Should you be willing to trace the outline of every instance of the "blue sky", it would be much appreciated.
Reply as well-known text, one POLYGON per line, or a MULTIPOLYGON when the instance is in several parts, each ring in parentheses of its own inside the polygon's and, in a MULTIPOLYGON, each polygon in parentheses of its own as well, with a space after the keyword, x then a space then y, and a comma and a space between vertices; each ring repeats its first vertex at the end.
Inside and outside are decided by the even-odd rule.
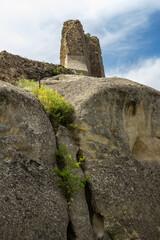
POLYGON ((79 1, 67 0, 63 0, 59 1, 55 0, 0 0, 0 30, 1 34, 0 41, 0 51, 5 50, 14 54, 33 59, 42 61, 46 61, 54 63, 59 63, 59 58, 61 31, 62 26, 64 21, 71 19, 78 19, 82 22, 85 32, 88 32, 99 37, 101 43, 105 72, 107 77, 112 76, 124 77, 144 84, 160 90, 160 0, 83 0, 79 1))

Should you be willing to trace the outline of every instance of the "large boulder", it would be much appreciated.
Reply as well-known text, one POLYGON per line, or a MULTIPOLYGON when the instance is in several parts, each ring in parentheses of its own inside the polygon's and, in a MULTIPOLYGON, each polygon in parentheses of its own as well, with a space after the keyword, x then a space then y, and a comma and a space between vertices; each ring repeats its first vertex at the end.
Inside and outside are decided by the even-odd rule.
POLYGON ((125 79, 115 78, 97 78, 81 76, 61 75, 62 76, 47 79, 42 82, 52 89, 56 89, 69 101, 75 106, 76 117, 75 122, 86 130, 78 133, 80 149, 82 154, 86 157, 85 170, 86 177, 92 175, 90 182, 86 189, 86 193, 93 228, 97 239, 103 236, 103 239, 128 240, 160 240, 160 136, 160 93, 155 90, 137 83, 125 79))
POLYGON ((15 239, 20 240, 36 240, 43 239, 62 240, 67 239, 67 230, 68 222, 67 203, 57 187, 57 183, 53 177, 53 168, 56 164, 55 159, 56 140, 52 126, 39 101, 28 93, 7 83, 0 81, 0 239, 5 240, 11 240, 15 239))

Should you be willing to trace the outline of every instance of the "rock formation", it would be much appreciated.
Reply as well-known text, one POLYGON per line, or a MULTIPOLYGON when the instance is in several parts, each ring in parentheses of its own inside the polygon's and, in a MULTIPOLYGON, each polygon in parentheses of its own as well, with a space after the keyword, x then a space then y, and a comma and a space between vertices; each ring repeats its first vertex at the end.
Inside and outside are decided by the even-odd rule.
POLYGON ((78 133, 79 141, 79 148, 86 159, 84 172, 86 176, 93 176, 89 184, 86 188, 86 198, 90 211, 90 215, 93 228, 97 237, 104 235, 104 239, 127 240, 139 240, 151 239, 159 240, 160 236, 159 225, 160 227, 160 132, 160 93, 157 91, 134 82, 124 79, 115 78, 106 79, 81 76, 61 75, 55 79, 51 78, 45 81, 49 88, 57 89, 68 100, 75 106, 76 116, 75 123, 86 129, 78 133), (102 232, 102 225, 104 228, 102 232))
POLYGON ((20 57, 21 56, 11 54, 5 51, 1 51, 3 52, 0 52, 0 80, 6 81, 7 82, 14 83, 20 78, 32 79, 39 80, 44 77, 55 76, 54 71, 57 67, 59 68, 59 72, 62 73, 65 71, 67 73, 73 73, 70 69, 65 69, 59 65, 57 65, 49 63, 36 61, 30 60, 26 58, 20 57))
POLYGON ((74 69, 87 75, 93 76, 96 77, 104 77, 104 70, 99 40, 97 37, 91 37, 90 34, 84 34, 83 28, 79 20, 70 20, 66 22, 65 22, 63 26, 62 33, 61 45, 60 56, 60 64, 65 67, 68 68, 74 69))
POLYGON ((0 76, 0 235, 2 240, 40 240, 118 240, 160 240, 160 234, 160 123, 160 92, 153 89, 126 79, 114 78, 101 78, 73 75, 60 75, 45 79, 40 82, 60 93, 75 106, 75 124, 85 129, 77 131, 75 135, 65 127, 60 126, 55 130, 39 101, 29 93, 4 81, 11 81, 6 62, 3 69, 9 79, 0 76), (57 185, 57 180, 53 176, 53 169, 56 165, 55 152, 63 144, 67 145, 68 151, 76 163, 79 156, 85 156, 85 163, 78 169, 78 177, 92 177, 84 190, 77 191, 70 206, 57 185))
POLYGON ((52 126, 41 105, 37 99, 25 91, 4 82, 0 81, 0 235, 2 240, 11 240, 15 239, 20 240, 24 239, 28 240, 49 239, 67 239, 66 235, 68 223, 67 205, 63 196, 61 195, 52 173, 53 167, 55 164, 55 156, 56 144, 55 135, 52 126))

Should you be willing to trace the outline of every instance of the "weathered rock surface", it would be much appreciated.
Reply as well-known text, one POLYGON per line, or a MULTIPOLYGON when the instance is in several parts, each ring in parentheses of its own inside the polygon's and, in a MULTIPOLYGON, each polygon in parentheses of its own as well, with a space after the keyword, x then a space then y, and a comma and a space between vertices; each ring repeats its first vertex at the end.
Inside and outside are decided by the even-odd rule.
POLYGON ((160 240, 160 93, 155 90, 137 83, 124 79, 114 78, 110 79, 79 76, 62 75, 44 81, 50 88, 58 90, 69 101, 75 106, 76 116, 75 122, 86 130, 79 133, 80 148, 86 158, 85 173, 88 176, 93 175, 91 182, 87 189, 89 193, 88 201, 91 205, 90 210, 90 214, 93 226, 97 238, 104 235, 104 239, 127 240, 160 240))
POLYGON ((67 205, 66 201, 58 189, 57 184, 53 176, 52 170, 55 165, 55 156, 56 142, 54 132, 50 122, 45 113, 39 101, 28 93, 15 87, 8 83, 0 81, 0 240, 36 240, 43 239, 62 240, 67 239, 67 233, 68 220, 67 205))
POLYGON ((99 78, 71 75, 61 75, 41 81, 53 89, 57 89, 69 101, 75 106, 76 123, 86 131, 78 131, 74 137, 79 145, 75 145, 70 131, 64 127, 60 126, 55 138, 54 132, 50 122, 38 100, 25 91, 0 80, 0 235, 2 240, 34 240, 39 239, 46 240, 96 240, 100 239, 107 240, 160 240, 160 234, 160 101, 160 93, 155 90, 131 81, 117 78, 113 79, 99 78), (53 176, 52 170, 56 164, 55 159, 56 144, 60 147, 63 143, 68 145, 68 151, 76 162, 78 154, 85 156, 86 160, 83 170, 79 169, 79 176, 93 176, 84 191, 77 192, 70 207, 58 189, 56 180, 53 176))
MULTIPOLYGON (((64 66, 63 68, 62 66, 44 62, 35 61, 15 55, 9 53, 5 51, 1 51, 3 52, 0 52, 0 80, 5 81, 11 83, 15 83, 19 78, 23 78, 39 80, 42 78, 51 76, 55 75, 54 71, 58 66, 61 74, 64 70, 64 66)), ((73 72, 70 70, 65 68, 65 72, 69 73, 73 72)))
POLYGON ((66 67, 67 68, 75 69, 77 71, 86 75, 97 77, 105 77, 104 70, 103 61, 101 53, 100 43, 98 38, 94 36, 90 36, 90 34, 84 34, 83 27, 79 20, 69 20, 65 22, 64 21, 62 32, 61 44, 60 57, 60 61, 61 65, 66 67))

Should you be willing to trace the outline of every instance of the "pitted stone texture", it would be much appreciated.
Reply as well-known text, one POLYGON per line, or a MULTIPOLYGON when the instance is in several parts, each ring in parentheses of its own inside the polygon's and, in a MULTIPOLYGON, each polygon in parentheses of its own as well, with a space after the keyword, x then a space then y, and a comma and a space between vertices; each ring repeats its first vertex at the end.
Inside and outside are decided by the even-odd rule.
POLYGON ((55 154, 56 144, 55 137, 52 126, 41 105, 37 99, 26 92, 11 85, 11 84, 0 81, 0 239, 5 240, 11 240, 15 239, 20 240, 26 240, 53 239, 62 240, 68 238, 66 233, 68 222, 67 205, 57 186, 57 183, 53 177, 53 168, 55 165, 55 154))
MULTIPOLYGON (((90 221, 88 208, 85 196, 84 190, 79 190, 74 194, 73 199, 74 199, 68 209, 69 217, 70 220, 72 224, 73 230, 75 234, 76 238, 75 240, 94 240, 93 232, 90 221)), ((60 126, 56 135, 57 139, 58 147, 61 147, 63 144, 67 145, 67 150, 69 154, 70 155, 71 155, 74 161, 77 162, 76 157, 79 148, 75 145, 71 132, 69 130, 62 126, 60 126)), ((78 175, 80 178, 84 178, 83 170, 79 167, 78 171, 78 175)))
POLYGON ((76 116, 75 123, 87 130, 79 132, 80 146, 86 159, 85 174, 88 176, 93 175, 90 186, 92 194, 92 202, 95 212, 104 217, 104 225, 106 236, 113 233, 115 234, 114 240, 129 240, 133 239, 148 240, 160 240, 160 233, 159 229, 160 223, 160 150, 160 92, 140 84, 125 79, 115 78, 96 78, 81 76, 62 76, 58 81, 49 79, 44 82, 51 88, 57 89, 63 96, 75 106, 76 116))
POLYGON ((24 155, 30 158, 37 159, 41 159, 42 162, 49 164, 53 164, 55 160, 55 154, 56 142, 52 126, 45 113, 39 101, 33 96, 27 92, 21 89, 15 87, 7 83, 0 81, 0 135, 1 137, 0 142, 1 150, 0 155, 0 159, 7 162, 11 161, 15 153, 19 153, 24 155), (52 133, 48 134, 49 130, 52 133))

